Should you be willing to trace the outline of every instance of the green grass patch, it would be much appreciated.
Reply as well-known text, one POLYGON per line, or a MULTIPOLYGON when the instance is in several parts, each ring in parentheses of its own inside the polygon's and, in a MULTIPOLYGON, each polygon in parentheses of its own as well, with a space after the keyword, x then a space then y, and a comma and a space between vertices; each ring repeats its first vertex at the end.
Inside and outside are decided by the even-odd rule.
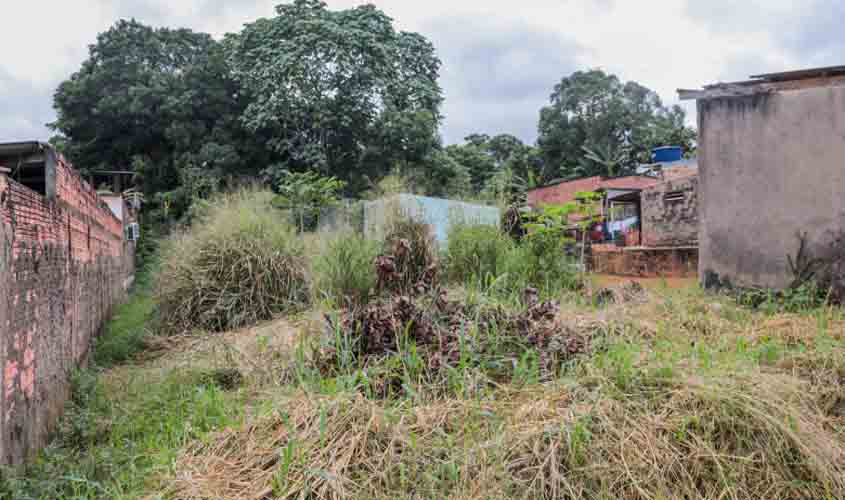
POLYGON ((119 306, 112 320, 107 324, 103 333, 95 342, 94 355, 94 362, 98 367, 106 368, 128 360, 144 349, 146 337, 152 334, 152 323, 155 306, 149 287, 142 283, 126 303, 119 306))

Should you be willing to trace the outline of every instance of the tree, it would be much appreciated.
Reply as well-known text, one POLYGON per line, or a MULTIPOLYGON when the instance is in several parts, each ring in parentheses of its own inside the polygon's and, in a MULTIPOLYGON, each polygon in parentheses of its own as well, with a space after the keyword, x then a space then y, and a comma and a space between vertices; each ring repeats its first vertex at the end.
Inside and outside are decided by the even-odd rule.
POLYGON ((627 158, 628 153, 627 149, 623 148, 615 152, 610 150, 606 145, 604 149, 593 150, 585 146, 581 146, 585 154, 582 164, 582 168, 586 171, 594 171, 597 165, 600 169, 600 175, 611 177, 617 176, 627 158))
POLYGON ((326 4, 317 0, 297 0, 277 7, 277 16, 247 24, 241 33, 228 36, 225 42, 234 77, 252 98, 241 119, 249 131, 266 135, 266 146, 281 156, 287 168, 294 170, 312 169, 324 175, 333 175, 363 186, 363 176, 378 177, 387 173, 397 164, 421 163, 436 143, 442 97, 438 79, 440 62, 431 43, 419 34, 396 31, 389 17, 371 4, 336 12, 327 9, 326 4))
POLYGON ((546 181, 556 177, 619 174, 630 172, 641 162, 649 162, 651 148, 662 145, 679 145, 690 151, 696 133, 684 125, 684 112, 680 107, 665 108, 655 92, 635 82, 622 83, 616 76, 598 70, 575 72, 556 85, 550 97, 550 105, 541 109, 538 130, 538 142, 546 167, 543 176, 546 181))
POLYGON ((495 173, 497 169, 495 161, 486 148, 484 144, 480 144, 476 142, 468 142, 461 145, 450 145, 445 148, 445 151, 452 160, 457 164, 462 166, 469 175, 470 181, 470 187, 473 192, 480 192, 486 183, 495 173))
POLYGON ((273 201, 274 205, 291 211, 297 224, 298 230, 302 232, 317 223, 321 211, 325 208, 335 205, 339 201, 338 192, 344 187, 345 183, 333 177, 324 177, 313 171, 298 173, 284 171, 275 187, 278 193, 273 201))
POLYGON ((186 168, 194 170, 194 174, 219 180, 223 175, 249 171, 264 158, 252 140, 239 125, 238 118, 245 104, 236 83, 230 79, 221 48, 209 35, 185 29, 151 28, 133 20, 121 20, 108 30, 98 35, 80 69, 58 87, 54 97, 57 119, 51 126, 63 135, 65 152, 75 164, 83 170, 113 169, 135 170, 137 182, 147 194, 173 192, 166 199, 175 204, 177 213, 185 208, 190 200, 185 192, 180 191, 186 168))
POLYGON ((538 149, 524 144, 519 138, 509 134, 490 135, 481 133, 475 133, 466 137, 464 144, 448 146, 445 151, 456 163, 463 166, 470 176, 471 191, 488 201, 504 204, 512 203, 522 195, 526 190, 537 186, 538 174, 543 168, 541 155, 538 149))

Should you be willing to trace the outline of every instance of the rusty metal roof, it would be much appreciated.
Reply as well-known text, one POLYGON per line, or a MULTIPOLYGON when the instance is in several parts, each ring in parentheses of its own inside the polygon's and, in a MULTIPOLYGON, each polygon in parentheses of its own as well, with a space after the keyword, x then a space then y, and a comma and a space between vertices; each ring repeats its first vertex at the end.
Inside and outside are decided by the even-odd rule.
POLYGON ((750 80, 734 82, 722 82, 703 86, 703 89, 678 89, 678 93, 681 100, 747 96, 788 90, 839 85, 845 84, 845 66, 840 65, 782 72, 752 75, 750 80))
POLYGON ((810 78, 814 78, 841 75, 845 75, 845 65, 832 66, 782 72, 761 74, 757 75, 751 75, 750 78, 754 79, 774 82, 777 81, 786 81, 810 78))

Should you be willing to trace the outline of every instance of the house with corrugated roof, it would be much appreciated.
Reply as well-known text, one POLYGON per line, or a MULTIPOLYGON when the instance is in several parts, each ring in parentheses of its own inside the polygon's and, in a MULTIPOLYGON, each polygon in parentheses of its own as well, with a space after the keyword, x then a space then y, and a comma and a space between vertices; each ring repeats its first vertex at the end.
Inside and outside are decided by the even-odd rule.
POLYGON ((528 205, 536 209, 544 205, 562 205, 576 200, 579 192, 602 193, 601 221, 591 228, 587 236, 591 244, 593 270, 615 274, 641 276, 688 276, 694 274, 697 268, 698 222, 698 171, 695 159, 683 159, 679 147, 655 149, 652 163, 640 167, 639 174, 611 178, 596 176, 552 183, 528 192, 528 205))

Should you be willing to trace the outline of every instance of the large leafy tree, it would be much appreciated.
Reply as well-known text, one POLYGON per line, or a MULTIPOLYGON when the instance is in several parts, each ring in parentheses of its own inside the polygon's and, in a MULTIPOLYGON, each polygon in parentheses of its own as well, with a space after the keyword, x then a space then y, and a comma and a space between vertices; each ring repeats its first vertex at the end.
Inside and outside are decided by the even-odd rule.
POLYGON ((538 129, 539 133, 538 142, 546 167, 544 174, 545 179, 586 175, 616 175, 629 172, 640 162, 648 162, 651 148, 663 145, 679 145, 690 151, 694 146, 695 133, 684 124, 684 111, 678 106, 666 108, 655 92, 635 82, 623 83, 614 75, 599 70, 577 71, 554 86, 549 105, 541 109, 538 129))
POLYGON ((297 170, 311 169, 350 181, 352 186, 361 185, 365 176, 378 177, 398 166, 404 168, 422 168, 425 159, 437 145, 437 130, 440 119, 441 90, 437 82, 440 62, 431 43, 419 34, 396 31, 389 17, 372 5, 337 11, 330 10, 319 0, 297 0, 277 7, 277 16, 248 24, 241 33, 229 36, 226 41, 228 58, 234 76, 252 98, 243 115, 243 122, 250 131, 267 135, 266 146, 283 157, 282 167, 297 170))
POLYGON ((472 190, 485 198, 498 200, 510 195, 514 191, 534 187, 543 167, 540 151, 536 148, 525 144, 518 138, 509 134, 490 135, 481 133, 475 133, 466 137, 463 144, 451 145, 444 149, 448 155, 469 174, 472 190))
POLYGON ((135 170, 137 182, 149 193, 187 203, 190 192, 202 189, 224 175, 248 171, 262 153, 237 121, 245 104, 239 94, 237 84, 230 79, 221 47, 209 35, 185 29, 150 28, 134 20, 122 20, 98 36, 96 43, 90 46, 88 58, 77 72, 59 86, 55 94, 56 121, 52 126, 64 136, 64 151, 82 169, 135 170))

